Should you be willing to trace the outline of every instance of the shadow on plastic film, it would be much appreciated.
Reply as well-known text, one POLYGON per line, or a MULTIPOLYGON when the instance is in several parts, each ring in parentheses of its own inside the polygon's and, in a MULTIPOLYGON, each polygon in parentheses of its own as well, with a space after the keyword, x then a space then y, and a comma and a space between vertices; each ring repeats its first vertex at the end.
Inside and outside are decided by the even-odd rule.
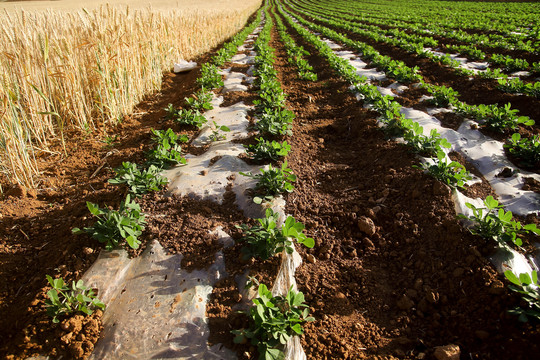
POLYGON ((86 275, 88 283, 98 286, 101 292, 110 294, 106 300, 108 307, 103 319, 104 329, 90 359, 151 359, 166 358, 173 353, 178 358, 179 351, 189 351, 191 355, 179 358, 213 358, 206 355, 211 354, 216 350, 205 349, 209 331, 204 319, 207 299, 212 290, 212 285, 224 274, 224 263, 222 254, 218 253, 212 266, 207 271, 197 270, 189 272, 179 268, 183 255, 168 255, 158 242, 153 242, 138 259, 128 259, 121 254, 113 256, 104 252, 86 275))
POLYGON ((211 359, 235 359, 236 357, 231 351, 224 351, 220 345, 215 345, 209 348, 207 342, 209 335, 209 330, 205 320, 198 318, 192 323, 181 324, 181 328, 185 331, 183 335, 167 340, 168 345, 168 349, 161 352, 153 356, 152 359, 211 359), (195 339, 192 334, 201 335, 195 339))

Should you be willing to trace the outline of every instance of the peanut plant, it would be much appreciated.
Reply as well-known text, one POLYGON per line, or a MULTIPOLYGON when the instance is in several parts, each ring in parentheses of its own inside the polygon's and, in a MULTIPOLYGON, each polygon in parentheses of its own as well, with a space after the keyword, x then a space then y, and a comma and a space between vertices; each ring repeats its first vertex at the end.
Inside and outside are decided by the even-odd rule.
POLYGON ((283 193, 291 193, 294 189, 292 182, 296 182, 296 176, 293 174, 291 169, 287 168, 287 162, 284 162, 280 168, 273 168, 271 164, 268 170, 261 169, 261 174, 254 175, 250 172, 248 173, 240 172, 240 174, 257 180, 258 181, 255 187, 255 196, 253 197, 253 201, 258 204, 262 203, 264 201, 271 201, 276 196, 283 193))
POLYGON ((141 242, 138 238, 141 235, 146 223, 144 214, 142 213, 138 204, 130 200, 129 193, 121 204, 119 211, 106 209, 102 209, 97 205, 87 201, 87 206, 91 214, 98 218, 95 224, 89 227, 83 229, 75 228, 71 230, 75 235, 86 233, 100 242, 105 244, 105 250, 112 250, 118 246, 124 239, 130 247, 134 249, 138 249, 141 242))
POLYGON ((313 239, 308 237, 303 233, 304 225, 298 222, 291 216, 287 218, 281 229, 277 229, 279 214, 272 211, 272 209, 267 209, 265 213, 265 218, 257 219, 259 224, 251 227, 244 224, 235 226, 242 230, 244 235, 239 241, 246 243, 248 245, 242 248, 243 258, 248 259, 252 257, 256 257, 265 260, 285 250, 288 254, 293 252, 293 238, 297 242, 311 249, 315 244, 313 239))
POLYGON ((81 279, 77 282, 73 281, 71 287, 66 284, 62 278, 54 279, 50 276, 46 275, 47 280, 52 287, 47 293, 48 298, 45 303, 47 314, 52 317, 52 322, 56 323, 60 322, 60 317, 80 312, 86 315, 92 315, 93 309, 98 308, 104 310, 105 304, 98 299, 91 288, 86 287, 81 279))
POLYGON ((257 347, 259 355, 259 360, 284 359, 283 347, 292 336, 303 335, 303 330, 302 325, 316 319, 308 316, 309 312, 308 307, 304 302, 304 296, 302 292, 297 292, 290 288, 286 296, 273 296, 271 292, 265 284, 260 284, 258 290, 259 297, 253 300, 253 305, 247 314, 250 318, 251 325, 249 329, 232 330, 232 332, 235 336, 234 343, 242 343, 249 339, 252 344, 257 347))
POLYGON ((159 174, 161 169, 153 165, 146 169, 142 170, 138 168, 137 164, 129 162, 123 162, 121 167, 115 169, 116 177, 109 180, 109 183, 117 185, 122 184, 126 185, 130 194, 138 197, 150 191, 158 191, 164 187, 168 183, 168 179, 159 174))

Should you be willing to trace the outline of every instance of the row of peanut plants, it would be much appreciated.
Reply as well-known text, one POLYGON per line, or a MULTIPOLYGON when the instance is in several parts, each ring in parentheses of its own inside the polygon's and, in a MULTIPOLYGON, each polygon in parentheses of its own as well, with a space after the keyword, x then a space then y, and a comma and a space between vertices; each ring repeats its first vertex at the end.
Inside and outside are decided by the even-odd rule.
MULTIPOLYGON (((275 49, 269 46, 272 29, 274 25, 270 12, 266 8, 265 25, 254 44, 255 56, 255 85, 258 89, 258 98, 254 101, 257 120, 255 127, 260 135, 255 145, 245 145, 248 157, 260 163, 275 162, 285 157, 291 148, 286 141, 279 142, 275 140, 292 135, 292 122, 295 114, 286 108, 286 95, 281 88, 274 65, 275 59, 275 49)), ((263 261, 283 253, 293 254, 295 242, 310 248, 314 246, 314 240, 303 233, 304 225, 296 221, 292 216, 288 216, 284 221, 280 221, 280 214, 273 211, 267 203, 271 203, 275 197, 293 191, 296 177, 284 161, 280 167, 274 167, 270 164, 267 170, 263 169, 258 174, 246 173, 240 174, 257 180, 253 193, 253 201, 267 208, 264 218, 257 219, 257 225, 252 226, 244 225, 238 226, 243 235, 239 241, 245 244, 242 249, 243 259, 256 258, 263 261)), ((259 284, 252 278, 251 283, 258 286, 258 298, 253 299, 253 305, 247 313, 250 319, 250 327, 231 331, 236 335, 234 339, 235 343, 244 343, 248 341, 258 349, 259 359, 278 359, 284 356, 284 347, 292 336, 303 334, 302 325, 306 322, 315 320, 308 313, 303 294, 294 290, 292 285, 286 294, 272 295, 266 284, 259 284)), ((297 66, 299 78, 309 80, 313 78, 305 75, 311 71, 311 66, 301 58, 306 53, 289 41, 288 52, 291 57, 291 62, 297 66)))
MULTIPOLYGON (((526 116, 518 116, 518 110, 512 109, 510 103, 502 107, 497 105, 470 105, 460 100, 458 92, 449 87, 432 85, 421 76, 417 67, 411 68, 404 63, 382 55, 371 46, 362 42, 352 40, 344 35, 324 26, 313 23, 298 15, 297 20, 312 30, 319 32, 331 40, 336 41, 363 54, 363 58, 368 60, 379 69, 385 71, 386 76, 402 83, 408 83, 419 82, 424 89, 433 96, 433 104, 440 107, 451 107, 457 113, 463 116, 471 118, 479 122, 481 126, 493 131, 503 133, 517 129, 519 125, 529 126, 534 125, 534 121, 526 116)), ((540 159, 540 141, 539 136, 523 137, 517 132, 508 137, 506 147, 519 161, 519 165, 525 168, 534 168, 540 159)), ((334 23, 330 19, 328 23, 334 23)))
MULTIPOLYGON (((164 131, 152 130, 157 146, 147 154, 148 162, 141 167, 136 164, 125 162, 115 171, 117 175, 109 183, 127 186, 128 194, 118 210, 101 209, 95 204, 87 203, 89 211, 99 219, 94 225, 81 229, 75 228, 73 232, 77 234, 86 233, 104 244, 107 251, 127 243, 129 247, 137 249, 141 243, 138 238, 144 230, 145 220, 139 206, 131 197, 138 197, 150 191, 158 191, 167 184, 167 179, 159 174, 166 166, 186 164, 180 143, 189 141, 186 135, 178 135, 171 129, 164 131)), ((276 161, 286 156, 290 148, 286 141, 279 142, 273 139, 292 134, 292 122, 295 115, 285 107, 286 94, 282 91, 274 66, 274 50, 268 45, 273 23, 265 8, 265 24, 255 43, 255 84, 258 88, 258 99, 254 102, 256 114, 259 119, 255 127, 262 136, 257 139, 257 145, 245 145, 248 156, 259 162, 276 161)), ((235 341, 241 343, 249 339, 257 348, 261 359, 283 357, 283 347, 292 336, 302 334, 302 324, 313 319, 309 317, 303 294, 290 288, 287 293, 274 296, 265 284, 258 284, 259 297, 253 300, 253 305, 248 312, 251 322, 250 328, 234 330, 235 341)), ((308 247, 314 247, 314 240, 303 233, 304 226, 290 216, 280 225, 279 214, 267 209, 265 218, 257 219, 260 225, 252 226, 244 225, 240 226, 244 236, 239 240, 245 245, 242 249, 245 258, 253 257, 265 260, 282 252, 292 253, 296 242, 308 247)), ((228 62, 248 35, 261 20, 261 12, 254 22, 216 53, 211 62, 201 65, 201 76, 196 80, 200 88, 192 97, 185 99, 185 106, 176 110, 171 104, 166 109, 168 118, 183 125, 201 127, 207 122, 204 112, 211 109, 212 90, 224 86, 218 67, 228 62)), ((94 309, 106 306, 80 281, 74 282, 71 289, 61 280, 47 277, 52 287, 46 306, 55 323, 65 315, 76 312, 91 314, 94 309)), ((294 176, 285 161, 281 167, 262 169, 260 174, 242 174, 256 179, 257 183, 253 192, 253 201, 257 203, 269 202, 276 196, 293 190, 294 176)), ((297 61, 307 53, 290 42, 288 47, 292 60, 299 68, 300 78, 311 70, 308 63, 297 61)), ((227 130, 215 123, 216 129, 227 130)), ((217 134, 213 140, 221 140, 217 134)))
POLYGON ((439 2, 429 1, 417 6, 412 5, 407 1, 394 1, 381 9, 378 4, 363 1, 344 4, 342 0, 322 1, 330 6, 340 5, 352 13, 363 16, 366 21, 374 22, 379 21, 384 24, 406 27, 412 25, 436 34, 443 32, 447 35, 464 42, 481 44, 490 47, 515 50, 514 49, 533 52, 538 50, 537 42, 540 37, 540 30, 534 20, 540 11, 537 5, 535 9, 529 4, 498 4, 494 3, 482 4, 479 12, 477 8, 479 4, 460 2, 439 2), (481 17, 477 16, 480 11, 484 15, 481 17), (459 16, 463 19, 456 20, 459 16), (513 10, 507 10, 511 6, 513 10), (451 34, 455 33, 455 37, 451 34))
MULTIPOLYGON (((354 15, 337 10, 321 8, 310 8, 296 4, 295 9, 303 14, 307 15, 336 27, 367 38, 378 43, 393 45, 419 57, 428 59, 433 62, 454 69, 457 75, 464 76, 464 79, 471 80, 477 77, 494 79, 498 79, 500 91, 510 93, 521 93, 534 97, 540 97, 540 82, 523 82, 520 78, 507 75, 496 69, 489 68, 477 74, 474 70, 463 68, 460 62, 452 58, 449 53, 438 56, 424 46, 436 47, 440 43, 430 36, 411 35, 396 29, 384 30, 374 25, 361 25, 354 21, 354 15)), ((486 54, 470 44, 448 46, 444 49, 451 51, 457 51, 462 55, 474 60, 485 60, 500 67, 508 72, 529 70, 540 75, 540 62, 535 62, 530 65, 525 59, 514 58, 508 55, 496 54, 486 58, 486 54)))
MULTIPOLYGON (((146 154, 147 160, 142 166, 129 162, 123 162, 121 167, 115 169, 116 176, 108 181, 112 184, 123 185, 127 188, 127 194, 117 210, 102 207, 87 201, 89 212, 98 219, 93 225, 82 229, 74 228, 73 234, 86 234, 104 244, 107 251, 126 245, 133 249, 138 249, 141 243, 139 239, 145 228, 146 223, 144 214, 135 200, 144 194, 153 191, 159 191, 167 185, 168 180, 161 175, 162 170, 170 166, 185 164, 186 160, 182 151, 181 144, 189 141, 187 135, 178 135, 170 128, 166 130, 152 130, 155 147, 146 154)), ((238 47, 261 21, 261 12, 255 19, 221 48, 209 63, 204 64, 201 69, 201 75, 197 80, 200 90, 197 95, 186 99, 185 108, 178 112, 170 105, 168 109, 169 117, 174 113, 173 119, 181 124, 194 125, 200 127, 207 122, 202 112, 212 106, 209 102, 212 96, 210 90, 222 86, 223 82, 216 66, 220 66, 229 61, 236 52, 238 47), (176 116, 179 112, 183 116, 176 116)), ((93 290, 84 285, 83 280, 73 281, 70 287, 62 278, 54 279, 47 274, 47 279, 52 289, 48 291, 45 306, 54 323, 59 322, 62 318, 77 313, 91 315, 96 308, 105 309, 105 304, 99 300, 93 290)))
MULTIPOLYGON (((353 89, 361 95, 364 102, 369 104, 380 114, 380 120, 384 125, 384 131, 396 136, 402 136, 408 146, 416 152, 425 156, 434 156, 438 158, 419 166, 444 183, 454 188, 462 188, 470 176, 463 166, 456 162, 448 162, 443 148, 449 148, 450 144, 435 131, 431 132, 429 136, 424 135, 422 127, 410 119, 406 119, 400 111, 401 106, 391 97, 382 95, 375 86, 371 84, 364 78, 357 75, 354 67, 346 60, 337 56, 330 46, 313 33, 301 25, 302 19, 287 12, 280 6, 280 13, 305 41, 314 46, 341 78, 351 84, 353 89)), ((511 212, 505 212, 495 199, 488 197, 484 200, 485 208, 477 208, 470 204, 466 205, 473 210, 473 215, 469 218, 474 224, 470 229, 471 233, 490 239, 494 239, 499 246, 506 248, 513 246, 521 246, 522 242, 519 236, 531 232, 540 235, 540 230, 533 224, 524 225, 513 219, 511 212)), ((537 273, 516 275, 509 269, 504 275, 512 282, 511 289, 521 293, 528 306, 513 310, 520 316, 520 320, 526 320, 528 316, 540 319, 540 293, 537 287, 537 273)))
MULTIPOLYGON (((318 5, 320 3, 312 0, 295 0, 295 3, 301 3, 306 4, 308 9, 318 7, 326 7, 331 11, 351 14, 350 19, 354 19, 359 22, 387 27, 393 29, 401 29, 413 33, 429 36, 437 36, 447 39, 451 39, 459 43, 468 44, 490 49, 514 50, 531 53, 537 52, 538 48, 533 45, 535 38, 535 34, 515 34, 516 27, 512 27, 512 31, 498 34, 492 29, 486 29, 486 33, 475 32, 469 33, 462 27, 455 28, 444 24, 444 20, 435 20, 434 14, 426 16, 420 16, 412 15, 404 19, 399 15, 393 14, 392 11, 376 14, 366 11, 369 5, 364 3, 360 7, 354 3, 339 0, 335 1, 324 1, 324 4, 318 5)), ((525 25, 525 21, 521 20, 521 26, 525 25)), ((397 8, 391 5, 390 10, 397 8)), ((427 7, 433 9, 433 5, 427 7)))

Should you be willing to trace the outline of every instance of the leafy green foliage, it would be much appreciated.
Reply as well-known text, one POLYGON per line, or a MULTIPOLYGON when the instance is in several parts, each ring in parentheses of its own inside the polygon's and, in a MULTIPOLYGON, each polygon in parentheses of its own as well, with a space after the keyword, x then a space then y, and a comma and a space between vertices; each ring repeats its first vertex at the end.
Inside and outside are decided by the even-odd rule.
POLYGON ((266 135, 271 135, 275 136, 280 135, 292 135, 292 125, 295 115, 292 111, 282 108, 265 108, 255 126, 257 130, 266 135))
POLYGON ((262 10, 257 13, 256 18, 247 26, 240 32, 235 35, 231 40, 223 45, 212 58, 212 62, 217 66, 222 66, 234 56, 238 52, 237 48, 244 42, 247 37, 255 28, 259 24, 261 20, 262 14, 262 10))
POLYGON ((166 118, 172 120, 176 119, 177 115, 177 110, 172 103, 169 103, 167 107, 162 109, 166 111, 166 118))
POLYGON ((285 140, 282 144, 276 141, 271 141, 266 140, 261 137, 257 139, 257 143, 253 145, 244 145, 247 153, 250 158, 257 161, 264 161, 266 160, 275 161, 279 160, 279 158, 287 156, 287 155, 291 148, 285 140))
POLYGON ((242 248, 243 257, 247 259, 252 257, 256 257, 265 260, 284 250, 288 253, 293 253, 293 243, 291 239, 295 239, 299 243, 309 248, 314 247, 314 240, 308 237, 303 233, 304 225, 298 222, 291 216, 288 217, 281 229, 276 228, 280 214, 272 212, 272 209, 267 209, 265 213, 265 218, 257 219, 259 224, 252 227, 243 224, 236 227, 243 231, 244 235, 240 240, 248 245, 242 248))
POLYGON ((129 201, 131 196, 127 195, 125 201, 121 203, 119 211, 99 208, 96 204, 87 202, 87 206, 92 215, 98 218, 95 224, 89 227, 82 229, 76 228, 72 229, 74 234, 79 234, 86 233, 100 242, 105 244, 106 250, 111 250, 118 246, 121 241, 125 240, 131 248, 138 249, 141 242, 138 238, 142 233, 146 222, 144 218, 145 216, 141 211, 139 205, 133 201, 129 201))
POLYGON ((121 167, 115 169, 116 175, 115 179, 110 179, 109 183, 117 185, 120 184, 126 184, 130 193, 136 196, 140 196, 150 191, 159 191, 165 185, 168 183, 168 179, 160 175, 161 169, 153 165, 152 165, 147 169, 140 170, 137 165, 137 164, 129 162, 123 162, 121 167))
POLYGON ((512 109, 510 102, 503 107, 500 107, 495 104, 493 105, 486 105, 482 104, 478 105, 468 105, 462 102, 458 102, 454 104, 456 107, 456 111, 470 117, 482 122, 482 126, 502 133, 508 129, 516 129, 521 124, 527 126, 534 125, 534 120, 524 116, 517 117, 518 109, 512 109))
POLYGON ((522 300, 527 304, 527 308, 518 307, 508 312, 518 316, 518 319, 523 322, 527 322, 531 318, 538 320, 540 320, 540 294, 537 271, 533 271, 530 275, 527 273, 522 273, 517 276, 510 269, 504 272, 506 278, 513 284, 508 287, 517 293, 521 294, 522 300))
POLYGON ((106 145, 107 148, 111 148, 117 145, 118 144, 119 136, 118 134, 114 134, 116 135, 106 136, 103 141, 106 145))
POLYGON ((250 340, 253 345, 257 346, 260 360, 273 360, 284 359, 283 347, 292 336, 304 334, 302 326, 305 322, 314 321, 314 318, 309 316, 308 306, 304 303, 304 296, 302 292, 297 292, 290 288, 286 296, 272 296, 272 294, 264 284, 260 284, 258 290, 259 297, 253 300, 253 305, 249 312, 251 323, 250 329, 233 330, 232 333, 236 335, 234 342, 239 343, 243 342, 246 338, 250 340))
POLYGON ((201 128, 207 121, 206 117, 198 110, 188 109, 180 109, 177 113, 176 119, 174 120, 180 124, 187 125, 198 126, 196 127, 201 128))
POLYGON ((156 147, 147 154, 149 164, 154 165, 159 168, 163 168, 173 164, 186 164, 186 160, 182 155, 182 151, 181 147, 178 143, 178 141, 183 142, 187 142, 189 138, 185 135, 178 136, 172 129, 162 130, 156 130, 152 129, 153 136, 153 140, 156 144, 156 147))
POLYGON ((459 93, 454 90, 450 87, 442 86, 437 86, 429 84, 424 83, 423 86, 434 98, 430 100, 431 103, 439 107, 447 107, 451 104, 456 103, 459 93))
POLYGON ((82 313, 88 315, 93 314, 93 308, 97 308, 104 309, 106 305, 96 298, 93 290, 85 286, 82 280, 72 282, 71 288, 66 284, 62 278, 54 279, 50 276, 46 275, 47 280, 52 287, 47 293, 49 299, 45 300, 45 304, 48 315, 52 317, 53 324, 60 322, 60 317, 76 313, 82 313))
POLYGON ((170 103, 167 108, 164 109, 167 113, 166 117, 179 123, 179 124, 196 126, 199 128, 203 126, 207 121, 204 115, 199 110, 195 109, 177 109, 170 103))
POLYGON ((251 173, 246 173, 240 172, 240 174, 258 180, 255 189, 255 193, 254 202, 258 204, 262 203, 263 200, 270 201, 272 200, 274 196, 287 192, 291 193, 294 189, 292 182, 296 181, 296 176, 293 174, 291 169, 287 168, 287 162, 284 162, 280 168, 273 168, 271 164, 268 170, 261 169, 261 174, 254 175, 251 173))
POLYGON ((419 125, 420 124, 409 119, 404 119, 401 123, 403 127, 407 129, 403 136, 408 145, 412 147, 414 151, 424 155, 434 156, 444 148, 450 148, 451 144, 438 133, 436 129, 432 129, 429 135, 427 136, 423 134, 423 127, 419 125))
POLYGON ((193 110, 203 111, 205 110, 209 110, 213 109, 213 105, 211 104, 212 96, 213 98, 212 92, 208 91, 203 87, 201 90, 193 94, 189 98, 185 98, 186 105, 193 110))
POLYGON ((504 69, 508 71, 514 71, 527 70, 529 67, 529 63, 524 59, 514 58, 508 55, 493 54, 489 60, 492 63, 500 66, 504 69))
POLYGON ((423 163, 419 168, 426 170, 431 175, 440 181, 452 187, 463 188, 466 181, 472 179, 469 173, 464 166, 454 161, 448 162, 443 151, 439 151, 437 154, 438 161, 434 164, 423 163))
POLYGON ((230 131, 229 127, 228 127, 224 125, 218 125, 214 120, 213 122, 213 127, 212 134, 209 135, 209 139, 212 141, 218 141, 224 139, 226 139, 226 135, 221 132, 228 132, 230 131))
POLYGON ((212 89, 221 87, 224 85, 221 74, 219 74, 219 70, 214 64, 208 63, 204 63, 201 68, 201 76, 195 81, 203 88, 212 89))
POLYGON ((534 125, 534 121, 529 118, 525 116, 517 117, 518 109, 511 109, 511 104, 509 103, 502 108, 497 106, 491 106, 491 112, 487 112, 486 115, 485 121, 483 125, 489 128, 499 132, 503 132, 507 129, 513 129, 517 128, 520 123, 527 126, 534 125))
POLYGON ((470 59, 475 60, 481 60, 485 59, 486 55, 483 51, 480 50, 475 47, 472 47, 468 45, 451 45, 446 47, 450 50, 458 52, 463 55, 464 55, 470 59))
POLYGON ((276 22, 278 31, 281 39, 285 47, 287 54, 288 58, 288 62, 297 67, 298 77, 301 79, 311 81, 317 81, 317 75, 313 71, 313 67, 309 63, 304 57, 309 55, 309 52, 302 47, 297 45, 295 41, 292 38, 287 32, 285 27, 282 22, 281 18, 276 16, 276 22))
POLYGON ((520 165, 526 168, 530 168, 535 169, 539 168, 540 162, 540 135, 535 135, 530 138, 521 137, 520 133, 514 133, 512 136, 504 146, 509 152, 520 160, 520 165))
POLYGON ((525 83, 519 78, 504 78, 502 79, 498 79, 499 84, 498 88, 506 92, 513 93, 521 93, 539 98, 540 98, 540 82, 529 83, 525 83))
POLYGON ((492 196, 488 196, 484 201, 485 208, 476 208, 472 203, 466 203, 466 206, 472 210, 473 215, 469 217, 462 215, 458 215, 459 218, 463 218, 472 221, 474 225, 469 229, 471 233, 488 239, 494 238, 500 245, 505 246, 506 243, 512 243, 518 246, 522 246, 522 240, 518 235, 532 232, 540 235, 540 231, 535 224, 522 225, 519 221, 512 220, 512 211, 505 212, 501 205, 492 196))

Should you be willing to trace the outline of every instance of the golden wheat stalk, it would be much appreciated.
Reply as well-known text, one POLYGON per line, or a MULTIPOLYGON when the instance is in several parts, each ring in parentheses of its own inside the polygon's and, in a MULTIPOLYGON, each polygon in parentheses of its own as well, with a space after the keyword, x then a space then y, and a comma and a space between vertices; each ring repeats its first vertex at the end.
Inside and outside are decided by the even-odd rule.
POLYGON ((0 13, 0 42, 2 46, 0 59, 0 171, 12 181, 30 188, 35 186, 39 173, 36 158, 46 154, 52 139, 63 139, 64 127, 74 127, 91 133, 99 123, 115 122, 131 110, 145 95, 160 89, 163 73, 171 68, 174 61, 181 59, 189 60, 209 50, 240 30, 261 2, 257 1, 247 1, 243 9, 211 11, 154 9, 150 8, 133 10, 128 7, 103 6, 91 11, 26 11, 22 10, 0 13))

